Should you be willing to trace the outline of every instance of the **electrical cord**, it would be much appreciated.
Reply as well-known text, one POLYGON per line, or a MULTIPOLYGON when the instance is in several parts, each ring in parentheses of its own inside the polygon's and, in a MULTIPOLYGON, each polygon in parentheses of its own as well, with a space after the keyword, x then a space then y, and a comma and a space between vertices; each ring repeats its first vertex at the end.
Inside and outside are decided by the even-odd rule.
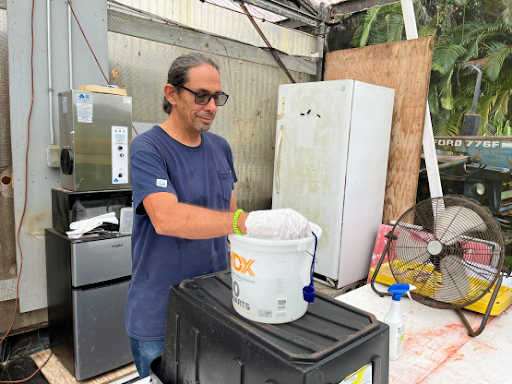
POLYGON ((31 35, 32 39, 31 46, 31 101, 27 126, 27 142, 25 162, 25 193, 23 209, 17 231, 16 239, 19 251, 20 251, 20 265, 18 273, 14 314, 12 322, 9 328, 0 341, 0 345, 5 339, 11 331, 14 325, 18 309, 19 293, 19 286, 23 263, 23 255, 21 245, 19 239, 20 232, 26 210, 28 189, 28 160, 30 137, 30 122, 32 114, 34 99, 33 63, 34 33, 33 34, 35 0, 32 1, 31 23, 31 35))
MULTIPOLYGON (((0 345, 2 345, 14 326, 15 321, 18 309, 19 297, 19 286, 23 263, 23 254, 19 238, 22 224, 26 212, 28 189, 28 157, 30 145, 30 123, 32 115, 34 100, 34 68, 33 64, 34 60, 34 18, 35 0, 32 1, 31 22, 31 101, 27 126, 27 143, 25 161, 25 193, 23 209, 17 231, 16 239, 19 251, 20 251, 20 264, 17 281, 16 290, 15 308, 12 323, 0 341, 0 345)), ((86 41, 89 48, 96 61, 101 72, 107 84, 110 84, 102 69, 96 56, 85 35, 71 4, 70 0, 67 0, 69 6, 83 36, 86 41)), ((0 383, 21 383, 26 382, 33 378, 47 363, 53 355, 51 351, 45 362, 30 376, 28 378, 20 380, 0 381, 0 383)), ((139 134, 132 123, 132 127, 137 135, 139 134)), ((5 344, 4 345, 4 355, 5 353, 5 344)))
MULTIPOLYGON (((31 23, 31 102, 27 126, 27 144, 25 162, 25 194, 23 210, 17 232, 16 240, 20 253, 20 264, 17 281, 16 290, 15 308, 12 322, 9 328, 0 341, 0 345, 5 342, 5 340, 13 328, 17 313, 19 297, 19 286, 23 263, 23 257, 21 245, 19 239, 20 232, 26 210, 28 189, 28 160, 30 137, 30 122, 32 114, 34 99, 34 72, 33 67, 34 57, 34 18, 35 0, 32 0, 31 23)), ((52 355, 51 351, 48 359, 30 376, 25 379, 13 381, 0 381, 0 383, 20 383, 25 382, 33 378, 49 360, 52 355)), ((4 354, 5 352, 5 343, 4 345, 4 354)))
POLYGON ((44 367, 51 357, 52 357, 53 353, 50 352, 50 353, 46 361, 30 376, 26 378, 21 380, 7 381, 0 381, 0 383, 21 383, 26 382, 30 380, 44 367))
MULTIPOLYGON (((70 0, 67 0, 67 2, 81 32, 93 56, 106 82, 106 83, 110 85, 110 83, 103 70, 87 38, 76 15, 72 6, 70 0)), ((132 127, 136 134, 139 135, 133 124, 132 123, 132 127)))
MULTIPOLYGON (((5 353, 7 341, 6 340, 3 344, 3 350, 1 360, 0 360, 2 364, 5 362, 5 353)), ((10 375, 7 367, 5 367, 5 371, 10 381, 12 381, 12 379, 10 375)))

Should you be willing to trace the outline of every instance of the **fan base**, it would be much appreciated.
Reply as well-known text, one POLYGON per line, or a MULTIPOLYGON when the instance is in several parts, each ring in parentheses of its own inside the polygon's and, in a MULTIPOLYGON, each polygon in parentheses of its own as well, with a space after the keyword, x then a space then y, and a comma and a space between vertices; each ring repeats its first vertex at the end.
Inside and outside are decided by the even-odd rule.
MULTIPOLYGON (((499 289, 495 302, 490 313, 491 316, 498 316, 512 304, 512 288, 502 285, 499 289)), ((396 283, 389 266, 389 263, 383 263, 376 277, 375 281, 389 286, 396 283)), ((485 295, 478 301, 464 308, 478 313, 485 314, 494 290, 492 288, 491 291, 485 295)), ((371 268, 370 273, 370 278, 373 277, 376 268, 371 268)))

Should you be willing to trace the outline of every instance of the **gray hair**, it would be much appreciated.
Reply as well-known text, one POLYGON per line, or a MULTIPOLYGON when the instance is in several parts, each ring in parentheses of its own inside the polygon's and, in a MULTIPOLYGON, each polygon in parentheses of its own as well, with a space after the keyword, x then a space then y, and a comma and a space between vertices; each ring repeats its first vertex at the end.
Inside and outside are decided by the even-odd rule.
MULTIPOLYGON (((210 65, 220 73, 219 67, 216 61, 202 53, 198 52, 191 53, 180 56, 174 60, 168 72, 167 80, 167 84, 178 85, 183 85, 189 81, 189 70, 194 67, 206 64, 210 65)), ((172 106, 164 95, 163 109, 169 115, 172 110, 172 106)), ((178 87, 178 94, 183 90, 178 87)))

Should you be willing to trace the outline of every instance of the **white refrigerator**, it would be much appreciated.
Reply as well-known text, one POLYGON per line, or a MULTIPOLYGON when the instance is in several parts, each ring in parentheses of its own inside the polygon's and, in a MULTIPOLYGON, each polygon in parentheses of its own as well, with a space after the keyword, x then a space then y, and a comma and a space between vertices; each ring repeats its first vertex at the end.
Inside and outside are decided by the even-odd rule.
POLYGON ((378 228, 382 221, 394 98, 394 90, 349 79, 342 80, 280 85, 279 90, 273 189, 272 208, 292 208, 304 215, 308 220, 319 225, 323 231, 318 245, 315 271, 319 280, 340 288, 367 277, 378 228))

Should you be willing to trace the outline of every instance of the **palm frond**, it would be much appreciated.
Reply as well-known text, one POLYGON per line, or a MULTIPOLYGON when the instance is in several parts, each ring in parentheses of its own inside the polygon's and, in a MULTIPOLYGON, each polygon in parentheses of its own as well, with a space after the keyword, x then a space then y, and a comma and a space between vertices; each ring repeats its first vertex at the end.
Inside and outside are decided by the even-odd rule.
POLYGON ((433 130, 434 136, 456 136, 459 132, 459 128, 454 125, 453 123, 449 123, 452 113, 448 111, 444 111, 439 114, 432 117, 433 130))
POLYGON ((483 57, 479 55, 483 48, 482 45, 487 42, 495 40, 497 38, 502 38, 508 36, 512 37, 511 31, 501 22, 491 23, 493 24, 485 23, 478 23, 474 22, 472 23, 468 23, 466 28, 464 29, 465 33, 465 37, 462 44, 467 47, 469 52, 468 57, 471 58, 483 57))
POLYGON ((434 86, 438 93, 438 97, 442 97, 441 96, 449 86, 449 84, 451 81, 451 77, 452 71, 448 74, 444 75, 439 74, 438 72, 434 72, 434 74, 431 78, 431 85, 434 86))
POLYGON ((438 114, 436 115, 432 115, 431 117, 433 129, 434 136, 446 136, 445 134, 446 128, 446 124, 447 118, 445 118, 442 114, 438 114))
POLYGON ((427 26, 418 25, 418 34, 419 38, 432 36, 436 36, 437 32, 437 28, 434 24, 434 26, 427 25, 427 26))
POLYGON ((379 13, 379 8, 373 8, 369 10, 368 10, 364 19, 361 35, 359 43, 359 46, 362 47, 367 45, 368 39, 372 25, 373 22, 378 15, 379 13))
POLYGON ((481 115, 482 126, 489 118, 489 117, 492 113, 491 114, 494 104, 495 106, 496 96, 494 95, 488 95, 480 97, 479 102, 477 108, 477 113, 481 115))
POLYGON ((489 115, 495 103, 496 99, 496 95, 487 95, 479 97, 479 100, 477 109, 477 113, 481 114, 482 115, 489 115))
POLYGON ((446 123, 446 127, 445 128, 449 136, 454 136, 458 135, 462 127, 463 119, 464 119, 464 115, 462 112, 458 111, 454 111, 450 116, 446 123))
POLYGON ((382 7, 374 8, 367 11, 362 25, 361 34, 359 40, 359 46, 362 47, 368 45, 369 39, 370 34, 374 23, 378 18, 382 14, 387 14, 394 11, 396 8, 396 4, 387 5, 382 7))
POLYGON ((472 105, 473 100, 469 97, 456 97, 454 101, 454 108, 458 111, 464 114, 470 113, 472 105))
POLYGON ((369 38, 368 45, 373 45, 380 44, 388 42, 386 32, 387 26, 385 18, 383 15, 379 15, 379 17, 373 22, 372 27, 369 38))
POLYGON ((499 90, 494 94, 496 95, 495 108, 503 112, 506 116, 510 117, 510 112, 509 105, 511 100, 512 88, 512 79, 508 79, 510 80, 504 83, 503 83, 499 90))
POLYGON ((472 98, 474 94, 476 85, 476 75, 474 75, 472 79, 468 76, 466 76, 466 80, 470 79, 469 81, 465 81, 458 89, 458 93, 459 93, 461 97, 467 97, 472 98))
POLYGON ((453 70, 452 68, 452 72, 450 72, 446 79, 446 82, 444 88, 442 88, 440 93, 441 99, 441 104, 444 109, 451 110, 454 108, 453 104, 454 96, 453 98, 452 87, 452 83, 451 79, 453 74, 453 70))
MULTIPOLYGON (((436 19, 430 16, 427 9, 423 3, 418 0, 413 3, 414 7, 415 15, 418 26, 426 26, 431 24, 432 22, 435 27, 436 23, 436 19)), ((403 13, 401 8, 401 4, 400 7, 400 13, 403 13)), ((399 4, 401 3, 396 3, 399 4)))
POLYGON ((502 15, 503 22, 510 28, 512 28, 512 0, 502 0, 502 2, 504 6, 504 8, 501 15, 502 15))
POLYGON ((438 95, 437 90, 435 87, 431 86, 429 90, 428 98, 428 102, 429 108, 431 115, 435 115, 439 114, 440 110, 439 111, 438 95))
POLYGON ((507 58, 512 58, 512 46, 503 43, 498 41, 493 41, 486 45, 488 52, 489 59, 484 68, 487 75, 491 81, 497 80, 503 67, 504 63, 507 58))
POLYGON ((500 82, 500 88, 498 92, 498 97, 496 103, 503 112, 508 118, 512 117, 510 106, 512 98, 511 99, 512 93, 512 71, 509 71, 507 78, 500 82))
MULTIPOLYGON (((512 0, 492 0, 478 1, 456 0, 447 6, 455 6, 464 7, 464 12, 451 9, 441 18, 435 16, 434 0, 424 1, 414 0, 414 8, 420 37, 435 36, 435 48, 428 97, 434 132, 438 135, 455 135, 460 131, 464 115, 471 110, 477 75, 470 67, 471 63, 477 66, 485 73, 481 85, 477 112, 483 117, 479 131, 483 132, 484 124, 499 111, 504 114, 504 121, 510 121, 512 113, 512 71, 508 68, 512 67, 512 0)), ((403 40, 406 36, 400 2, 369 11, 360 19, 354 37, 354 46, 370 45, 403 40)), ((491 121, 485 128, 493 129, 491 121)))
POLYGON ((360 17, 357 23, 356 29, 355 29, 353 37, 351 43, 353 47, 359 47, 360 45, 360 41, 362 33, 364 27, 364 23, 365 17, 360 17))
POLYGON ((451 44, 447 46, 443 45, 437 45, 434 54, 432 69, 437 71, 442 74, 446 74, 453 70, 454 65, 459 58, 466 53, 466 49, 460 45, 451 44))
POLYGON ((403 16, 396 14, 390 13, 386 15, 387 29, 387 38, 388 42, 394 42, 403 40, 405 28, 403 16))

